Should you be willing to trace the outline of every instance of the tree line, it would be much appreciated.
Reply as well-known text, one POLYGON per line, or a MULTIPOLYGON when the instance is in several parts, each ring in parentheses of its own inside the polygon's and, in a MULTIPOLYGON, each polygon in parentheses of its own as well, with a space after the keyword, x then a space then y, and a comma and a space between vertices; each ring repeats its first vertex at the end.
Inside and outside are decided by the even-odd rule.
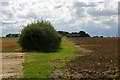
POLYGON ((10 33, 5 36, 6 37, 19 37, 19 34, 12 34, 10 33))
POLYGON ((61 33, 62 36, 71 37, 91 37, 89 34, 84 31, 74 32, 70 33, 65 31, 58 31, 60 35, 61 33))
MULTIPOLYGON (((58 32, 61 36, 72 37, 91 37, 89 34, 84 31, 74 32, 70 33, 65 31, 58 31, 58 32)), ((19 37, 20 34, 12 34, 10 33, 5 36, 7 37, 19 37)))

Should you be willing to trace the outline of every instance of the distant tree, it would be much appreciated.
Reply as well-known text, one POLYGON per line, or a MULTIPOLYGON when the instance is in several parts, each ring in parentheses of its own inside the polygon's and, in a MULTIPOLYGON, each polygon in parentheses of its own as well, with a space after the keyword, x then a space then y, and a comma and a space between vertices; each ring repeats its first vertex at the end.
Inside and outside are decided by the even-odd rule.
POLYGON ((92 37, 84 31, 76 32, 68 33, 70 32, 62 31, 58 31, 60 35, 61 33, 62 36, 71 37, 92 37))
POLYGON ((10 33, 5 36, 7 37, 11 37, 11 34, 10 33))
POLYGON ((103 38, 103 36, 100 36, 100 38, 103 38))
POLYGON ((19 34, 12 34, 10 33, 5 36, 7 37, 19 37, 19 34))
POLYGON ((84 31, 80 31, 79 33, 80 37, 89 37, 91 36, 84 31))

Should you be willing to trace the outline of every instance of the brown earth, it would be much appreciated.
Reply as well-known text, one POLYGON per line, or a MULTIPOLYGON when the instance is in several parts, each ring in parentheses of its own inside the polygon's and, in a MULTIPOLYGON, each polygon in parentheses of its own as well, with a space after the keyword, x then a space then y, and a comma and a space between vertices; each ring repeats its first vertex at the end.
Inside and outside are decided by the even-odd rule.
POLYGON ((22 64, 24 61, 24 53, 2 53, 2 75, 1 73, 3 79, 4 78, 20 78, 22 75, 22 67, 23 69, 22 64))
POLYGON ((92 79, 99 80, 99 79, 103 80, 115 80, 115 78, 117 78, 116 80, 120 80, 118 77, 119 76, 118 73, 118 39, 116 38, 68 38, 68 40, 69 40, 75 44, 78 49, 75 53, 79 54, 79 56, 73 59, 64 67, 59 68, 54 71, 53 76, 55 78, 73 78, 78 80, 79 79, 83 79, 88 80, 92 79))

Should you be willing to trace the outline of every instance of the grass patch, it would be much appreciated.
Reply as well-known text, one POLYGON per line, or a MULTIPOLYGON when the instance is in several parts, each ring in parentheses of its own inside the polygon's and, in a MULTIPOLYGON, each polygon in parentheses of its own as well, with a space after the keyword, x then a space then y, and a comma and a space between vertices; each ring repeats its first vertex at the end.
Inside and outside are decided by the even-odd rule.
POLYGON ((78 55, 73 53, 75 52, 74 51, 76 50, 76 47, 70 42, 65 38, 63 38, 62 41, 61 45, 62 49, 58 52, 46 53, 40 53, 32 52, 26 53, 25 60, 25 61, 23 64, 24 67, 23 70, 24 75, 22 76, 25 78, 51 78, 51 75, 55 68, 57 68, 65 66, 67 62, 68 63, 70 60, 70 59, 78 55))

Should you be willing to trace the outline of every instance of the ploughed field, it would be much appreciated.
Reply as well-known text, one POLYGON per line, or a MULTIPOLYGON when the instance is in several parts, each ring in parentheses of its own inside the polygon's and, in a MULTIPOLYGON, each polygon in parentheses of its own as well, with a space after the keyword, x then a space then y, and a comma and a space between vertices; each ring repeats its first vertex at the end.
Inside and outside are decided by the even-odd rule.
POLYGON ((119 80, 118 77, 118 39, 116 38, 68 38, 68 40, 70 40, 78 49, 75 53, 79 55, 80 56, 78 56, 70 61, 66 66, 55 70, 54 75, 55 76, 58 78, 84 78, 91 79, 89 78, 98 79, 110 79, 110 78, 112 79, 117 78, 119 80))

